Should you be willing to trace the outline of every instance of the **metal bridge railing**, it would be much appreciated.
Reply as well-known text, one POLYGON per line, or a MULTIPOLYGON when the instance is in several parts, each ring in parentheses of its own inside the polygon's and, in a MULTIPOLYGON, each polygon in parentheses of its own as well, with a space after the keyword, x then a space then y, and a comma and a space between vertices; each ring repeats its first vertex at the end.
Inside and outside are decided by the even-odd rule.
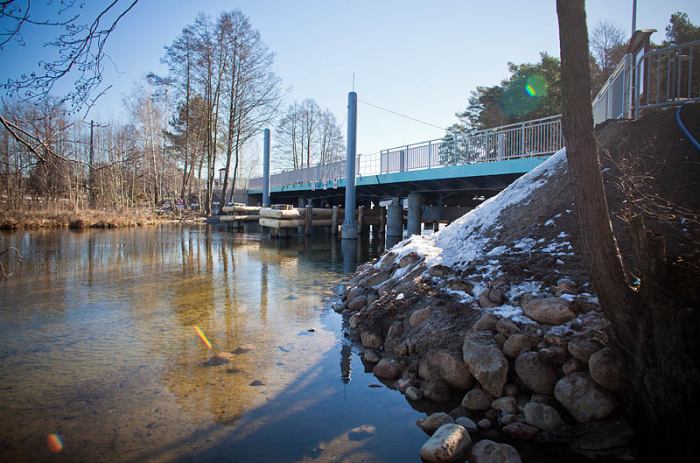
POLYGON ((635 64, 636 71, 635 92, 635 118, 639 117, 641 110, 677 105, 690 101, 700 100, 700 39, 687 43, 648 52, 638 58, 635 64))
MULTIPOLYGON (((458 134, 448 137, 383 150, 378 153, 357 156, 357 177, 384 174, 457 165, 512 159, 552 154, 564 146, 560 115, 468 133, 458 134)), ((345 160, 328 164, 278 173, 270 176, 270 187, 279 187, 300 184, 309 184, 311 190, 337 187, 337 181, 345 177, 345 160)), ((254 189, 262 189, 262 178, 255 178, 250 180, 249 188, 254 189)))
POLYGON ((630 111, 631 105, 629 87, 631 82, 630 75, 633 71, 632 63, 632 54, 628 53, 622 59, 605 83, 592 102, 593 120, 595 125, 610 119, 620 119, 626 117, 630 117, 630 111))

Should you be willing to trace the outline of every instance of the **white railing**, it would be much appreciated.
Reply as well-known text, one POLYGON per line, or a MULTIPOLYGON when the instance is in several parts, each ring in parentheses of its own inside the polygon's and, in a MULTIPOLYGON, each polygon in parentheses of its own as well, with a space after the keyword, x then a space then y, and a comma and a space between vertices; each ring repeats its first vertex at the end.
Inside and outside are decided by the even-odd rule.
POLYGON ((698 60, 700 56, 700 39, 683 44, 649 52, 639 57, 636 62, 635 99, 635 118, 639 117, 641 110, 678 105, 688 102, 700 100, 700 64, 698 60))
MULTIPOLYGON (((356 164, 358 177, 441 167, 512 159, 552 154, 564 146, 561 124, 561 115, 548 117, 469 133, 457 134, 443 138, 383 150, 378 153, 357 156, 356 164)), ((311 190, 337 188, 338 180, 345 178, 345 160, 328 164, 278 173, 270 176, 270 187, 278 187, 307 184, 311 190)), ((249 189, 262 189, 262 178, 255 178, 250 180, 249 189)))
POLYGON ((619 119, 631 116, 631 102, 629 88, 631 83, 630 74, 633 68, 632 66, 633 62, 632 54, 627 53, 620 62, 605 83, 592 102, 593 120, 595 125, 599 124, 610 119, 619 119))

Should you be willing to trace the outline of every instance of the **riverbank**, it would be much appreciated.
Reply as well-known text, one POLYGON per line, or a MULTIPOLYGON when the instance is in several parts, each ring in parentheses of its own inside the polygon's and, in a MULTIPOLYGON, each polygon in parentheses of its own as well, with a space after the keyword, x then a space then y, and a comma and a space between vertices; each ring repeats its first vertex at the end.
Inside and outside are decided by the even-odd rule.
POLYGON ((142 226, 170 223, 186 223, 191 224, 202 223, 207 219, 197 216, 187 216, 180 218, 173 215, 163 215, 155 214, 149 210, 107 211, 99 210, 63 211, 52 211, 41 210, 37 211, 0 211, 0 230, 44 229, 51 228, 66 228, 75 229, 98 228, 116 228, 142 226))
MULTIPOLYGON (((433 236, 415 236, 398 244, 378 260, 360 267, 335 308, 344 315, 347 335, 359 346, 368 369, 415 404, 442 404, 442 410, 416 422, 430 436, 420 454, 427 461, 462 461, 465 453, 471 463, 483 462, 490 451, 503 455, 502 461, 574 461, 578 458, 634 460, 637 446, 625 413, 630 391, 621 361, 610 347, 615 336, 601 309, 582 261, 576 209, 564 150, 559 152, 502 192, 433 236)), ((603 156, 605 180, 617 235, 626 259, 631 242, 625 219, 647 211, 636 210, 642 201, 629 201, 642 193, 636 180, 644 176, 644 188, 658 195, 654 202, 645 197, 644 206, 684 204, 670 222, 661 215, 645 214, 646 225, 666 238, 668 256, 679 262, 696 262, 697 248, 688 245, 698 235, 698 203, 682 196, 695 183, 698 165, 677 132, 670 114, 655 114, 630 127, 623 122, 603 128, 597 138, 611 151, 603 156)))

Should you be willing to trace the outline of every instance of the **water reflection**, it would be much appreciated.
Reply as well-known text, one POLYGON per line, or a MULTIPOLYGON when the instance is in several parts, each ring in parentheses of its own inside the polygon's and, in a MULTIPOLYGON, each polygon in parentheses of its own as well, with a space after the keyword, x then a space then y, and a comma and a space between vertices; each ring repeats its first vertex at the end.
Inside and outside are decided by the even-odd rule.
MULTIPOLYGON (((361 240, 352 248, 329 238, 277 241, 201 228, 151 228, 146 229, 23 232, 0 235, 0 246, 17 246, 26 259, 13 278, 0 288, 0 460, 37 461, 50 458, 45 436, 55 432, 66 439, 61 455, 70 460, 165 460, 222 442, 225 448, 237 445, 226 436, 255 417, 267 423, 274 419, 292 428, 292 419, 310 420, 340 436, 351 421, 357 427, 367 423, 351 420, 339 427, 324 421, 313 407, 331 410, 341 385, 346 398, 360 395, 361 379, 350 377, 355 358, 349 346, 339 343, 339 318, 323 306, 323 298, 361 262, 379 252, 378 241, 361 240), (197 339, 193 326, 198 325, 224 360, 211 363, 211 352, 197 339), (339 357, 342 381, 337 381, 339 357)), ((281 436, 283 458, 278 451, 276 461, 301 459, 319 442, 315 436, 296 441, 296 432, 281 436)), ((343 407, 334 413, 356 413, 343 407)), ((379 430, 383 419, 372 418, 379 430)))

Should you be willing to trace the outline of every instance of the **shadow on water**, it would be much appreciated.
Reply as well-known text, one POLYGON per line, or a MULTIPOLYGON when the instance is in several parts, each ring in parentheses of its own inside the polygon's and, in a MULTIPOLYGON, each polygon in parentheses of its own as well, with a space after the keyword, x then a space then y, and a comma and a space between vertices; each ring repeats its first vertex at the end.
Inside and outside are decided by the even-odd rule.
MULTIPOLYGON (((403 396, 385 387, 372 375, 365 373, 365 366, 347 343, 340 343, 322 357, 320 361, 265 404, 236 418, 222 435, 217 435, 213 444, 198 450, 175 451, 179 456, 173 460, 179 462, 202 461, 214 462, 221 461, 289 462, 309 461, 328 462, 357 462, 418 461, 418 452, 426 436, 415 426, 415 420, 424 415, 407 405, 403 396)), ((326 325, 337 325, 336 314, 324 316, 326 325)), ((158 451, 139 456, 158 459, 158 451)), ((191 447, 184 442, 184 447, 191 447)))

